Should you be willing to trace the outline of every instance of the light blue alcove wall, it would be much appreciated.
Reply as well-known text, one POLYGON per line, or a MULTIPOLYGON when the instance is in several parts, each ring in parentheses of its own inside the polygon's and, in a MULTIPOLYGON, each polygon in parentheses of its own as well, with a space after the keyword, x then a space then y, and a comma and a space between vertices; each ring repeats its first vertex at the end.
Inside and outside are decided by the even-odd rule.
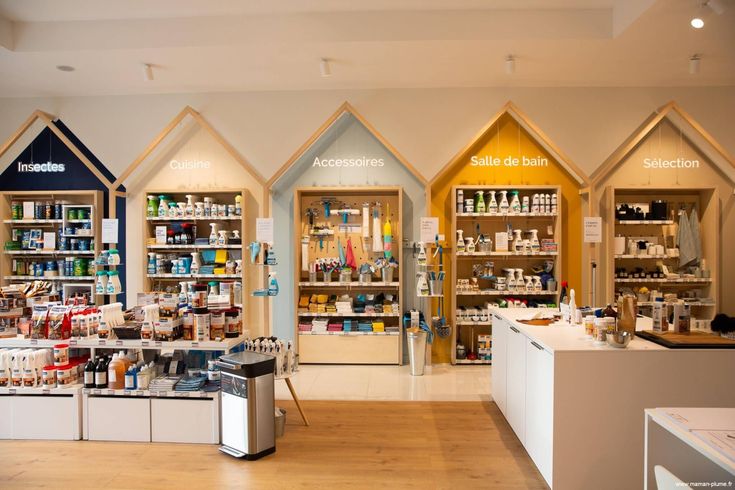
POLYGON ((343 112, 341 116, 315 141, 271 187, 272 209, 275 231, 275 248, 279 264, 275 268, 280 287, 280 294, 273 299, 271 320, 273 335, 285 339, 293 339, 295 334, 294 275, 294 191, 300 187, 357 186, 401 186, 403 190, 403 205, 402 236, 404 245, 402 262, 404 309, 412 308, 416 304, 415 289, 415 261, 412 248, 406 244, 418 240, 420 217, 426 214, 425 184, 419 179, 364 125, 351 112, 343 112), (362 156, 385 159, 384 167, 356 168, 329 168, 313 166, 315 158, 354 158, 362 156))

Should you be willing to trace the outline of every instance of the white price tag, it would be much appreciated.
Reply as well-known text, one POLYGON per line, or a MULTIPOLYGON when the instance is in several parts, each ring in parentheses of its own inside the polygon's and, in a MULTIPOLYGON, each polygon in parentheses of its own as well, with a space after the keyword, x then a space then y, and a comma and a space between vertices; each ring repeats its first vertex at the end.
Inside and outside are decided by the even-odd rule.
POLYGON ((189 392, 175 392, 175 395, 179 397, 187 397, 189 396, 189 392))
POLYGON ((8 390, 9 394, 11 395, 15 395, 17 390, 12 388, 8 390))
POLYGON ((439 221, 438 217, 420 217, 420 241, 429 244, 434 243, 437 238, 439 231, 439 221))
POLYGON ((141 344, 141 346, 145 347, 149 346, 149 341, 142 341, 141 344))
POLYGON ((263 243, 268 243, 272 245, 274 242, 274 222, 273 218, 256 218, 256 241, 263 243))
POLYGON ((136 391, 136 395, 139 396, 144 396, 145 392, 141 390, 137 390, 139 391, 136 391))
POLYGON ((115 343, 116 346, 121 346, 123 345, 123 341, 121 340, 117 340, 115 343))
POLYGON ((602 243, 602 221, 601 217, 585 217, 583 226, 584 228, 584 243, 602 243))
POLYGON ((102 234, 101 232, 102 243, 109 244, 114 244, 118 243, 118 227, 119 223, 118 219, 103 219, 102 222, 102 234))
POLYGON ((31 345, 36 345, 38 344, 38 340, 36 339, 31 339, 30 342, 31 345))
POLYGON ((77 341, 76 339, 73 339, 69 340, 69 345, 71 346, 75 346, 77 345, 77 341))
POLYGON ((92 394, 95 395, 101 395, 101 390, 99 389, 94 389, 93 391, 92 389, 92 394))
POLYGON ((191 342, 191 346, 192 348, 199 347, 199 342, 191 342))
POLYGON ((98 343, 98 345, 102 346, 106 345, 106 340, 99 340, 98 343))

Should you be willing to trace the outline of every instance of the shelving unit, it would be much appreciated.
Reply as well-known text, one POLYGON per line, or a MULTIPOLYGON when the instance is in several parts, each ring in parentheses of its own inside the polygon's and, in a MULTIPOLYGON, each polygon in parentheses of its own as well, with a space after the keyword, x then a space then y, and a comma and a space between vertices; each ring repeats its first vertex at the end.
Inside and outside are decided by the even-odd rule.
MULTIPOLYGON (((165 260, 181 258, 205 251, 215 251, 224 250, 228 260, 241 260, 246 256, 245 249, 247 241, 245 222, 246 207, 245 190, 231 189, 186 191, 157 189, 144 191, 146 195, 169 196, 173 202, 187 202, 186 195, 192 193, 194 202, 203 202, 203 197, 211 197, 215 204, 235 205, 235 195, 243 196, 241 216, 179 217, 147 217, 147 200, 143 210, 144 222, 144 252, 143 275, 146 279, 145 284, 145 291, 162 291, 176 288, 178 281, 195 279, 218 280, 238 280, 242 282, 244 291, 244 276, 245 262, 241 263, 243 272, 235 274, 229 273, 210 273, 182 274, 167 272, 148 273, 148 253, 160 254, 165 260), (219 230, 227 230, 228 243, 222 245, 199 244, 193 243, 182 244, 156 243, 156 227, 164 227, 168 230, 180 231, 183 224, 189 224, 194 238, 204 239, 210 236, 211 228, 206 224, 211 222, 217 224, 219 230), (229 244, 229 239, 235 230, 239 232, 241 243, 229 244)), ((214 267, 224 269, 226 264, 222 263, 214 267)), ((240 304, 244 303, 240 299, 234 302, 240 304)))
MULTIPOLYGON (((714 188, 635 188, 610 186, 606 189, 607 199, 606 205, 607 213, 609 251, 614 252, 615 237, 625 237, 625 250, 621 253, 608 253, 609 286, 616 296, 625 288, 636 293, 640 287, 646 286, 650 290, 657 290, 664 294, 676 294, 692 307, 692 316, 701 319, 712 319, 717 310, 718 300, 719 243, 718 238, 720 217, 718 191, 714 188), (668 268, 670 273, 679 273, 679 254, 669 252, 676 248, 671 236, 678 226, 680 208, 685 208, 688 217, 694 207, 699 215, 702 256, 706 262, 710 277, 621 277, 621 272, 624 268, 628 274, 637 274, 636 270, 642 270, 648 273, 663 266, 668 268), (616 219, 616 209, 622 204, 639 205, 644 213, 655 199, 667 202, 667 219, 616 219), (652 244, 664 246, 664 254, 631 254, 628 248, 628 239, 647 241, 652 244), (692 294, 685 297, 684 292, 690 290, 692 294)), ((642 301, 637 304, 644 309, 650 307, 651 301, 642 301)))
POLYGON ((403 308, 402 274, 402 189, 398 187, 315 187, 295 189, 294 209, 295 249, 294 258, 296 266, 294 282, 296 321, 294 328, 301 363, 350 364, 400 364, 403 356, 401 339, 403 330, 400 319, 403 308), (372 212, 376 202, 380 202, 381 230, 376 231, 382 235, 382 227, 389 209, 392 228, 392 252, 400 266, 393 270, 394 281, 356 282, 357 271, 352 272, 352 280, 343 282, 331 281, 309 281, 309 272, 301 270, 302 258, 302 237, 308 237, 306 264, 318 259, 338 256, 337 240, 345 248, 350 237, 357 267, 366 262, 373 263, 377 257, 383 256, 383 251, 370 251, 363 241, 361 213, 356 215, 348 215, 348 226, 344 226, 342 215, 331 215, 326 219, 324 208, 320 203, 325 198, 334 198, 337 202, 330 208, 337 211, 343 203, 347 208, 363 210, 363 203, 371 202, 369 224, 371 228, 367 241, 372 244, 373 223, 372 212), (318 313, 299 310, 299 300, 302 295, 322 294, 331 295, 349 293, 353 299, 357 293, 378 294, 382 292, 397 295, 398 313, 318 313), (371 318, 382 320, 386 326, 393 325, 398 326, 398 331, 390 332, 329 331, 325 332, 298 331, 299 320, 308 321, 316 318, 333 318, 348 319, 371 318), (307 210, 316 211, 315 225, 328 227, 333 233, 312 233, 307 210))
POLYGON ((457 345, 460 341, 468 352, 474 351, 478 336, 491 334, 492 329, 491 322, 459 320, 458 311, 463 307, 484 309, 485 302, 493 302, 500 298, 519 298, 530 301, 557 303, 560 280, 562 248, 561 238, 562 234, 562 195, 560 186, 540 185, 536 186, 454 185, 452 189, 451 206, 452 204, 450 237, 453 254, 451 254, 450 307, 448 314, 456 325, 451 337, 451 359, 453 364, 491 364, 491 360, 479 359, 457 359, 457 345), (500 205, 501 197, 499 191, 508 191, 508 203, 512 198, 510 191, 517 190, 521 199, 528 195, 530 206, 533 194, 556 194, 556 212, 496 212, 471 213, 458 211, 457 190, 462 190, 464 199, 473 199, 478 191, 484 192, 485 206, 489 205, 489 191, 496 192, 496 200, 500 205), (510 291, 495 289, 493 277, 504 277, 504 268, 524 269, 523 275, 533 275, 529 269, 547 260, 554 261, 553 274, 557 286, 554 290, 526 291, 525 287, 510 291), (508 225, 524 231, 522 238, 529 238, 528 230, 537 229, 539 241, 551 238, 556 244, 556 251, 516 252, 512 250, 512 235, 508 241, 508 251, 497 250, 496 233, 507 231, 508 225), (458 290, 457 279, 473 279, 473 264, 484 264, 487 260, 477 262, 476 258, 492 258, 495 276, 489 277, 477 276, 479 290, 458 290), (481 233, 492 240, 492 250, 474 251, 458 250, 458 230, 462 230, 463 239, 472 237, 476 242, 478 226, 481 233))
POLYGON ((0 439, 80 440, 82 436, 82 426, 81 422, 82 400, 81 385, 76 384, 54 388, 34 387, 0 388, 0 439))
MULTIPOLYGON (((61 295, 81 292, 88 295, 94 291, 94 276, 88 273, 92 266, 86 266, 85 274, 77 276, 67 276, 56 266, 55 276, 45 275, 41 276, 25 274, 31 262, 42 262, 57 261, 71 257, 93 261, 95 254, 102 250, 100 233, 101 225, 101 213, 97 212, 103 202, 103 191, 76 191, 65 190, 61 191, 0 191, 0 218, 3 224, 0 228, 0 242, 3 246, 0 268, 4 284, 41 280, 59 283, 68 281, 72 283, 58 288, 61 295), (54 249, 8 249, 5 244, 13 240, 13 229, 17 230, 16 235, 19 241, 21 234, 31 228, 38 228, 42 234, 51 232, 55 234, 54 249), (20 219, 12 219, 12 206, 14 202, 21 206, 25 202, 51 203, 60 205, 62 218, 45 219, 29 218, 22 214, 20 219), (89 250, 69 250, 72 239, 90 241, 89 250), (69 210, 82 210, 90 217, 81 219, 69 219, 69 210), (61 239, 66 241, 68 245, 65 250, 59 250, 61 239), (81 231, 71 234, 66 231, 72 228, 81 231)), ((93 303, 100 303, 102 298, 92 294, 89 299, 93 303)))

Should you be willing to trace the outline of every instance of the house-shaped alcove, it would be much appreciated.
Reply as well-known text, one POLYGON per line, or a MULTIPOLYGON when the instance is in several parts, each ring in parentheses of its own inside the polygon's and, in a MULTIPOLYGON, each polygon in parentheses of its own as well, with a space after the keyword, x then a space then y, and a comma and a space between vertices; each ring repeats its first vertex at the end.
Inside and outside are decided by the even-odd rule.
POLYGON ((591 213, 603 218, 603 242, 591 250, 592 257, 598 264, 597 284, 599 303, 610 302, 621 292, 637 293, 640 306, 647 307, 658 293, 685 298, 691 305, 693 317, 704 320, 711 319, 717 311, 735 314, 735 291, 731 288, 722 287, 735 269, 735 256, 727 251, 735 238, 735 197, 732 192, 735 181, 735 164, 733 158, 688 114, 676 102, 670 102, 649 116, 610 156, 592 176, 591 213), (679 232, 682 209, 690 222, 693 208, 697 210, 701 246, 694 261, 687 262, 687 252, 680 250, 679 232), (634 249, 630 245, 630 240, 643 243, 634 249), (630 205, 630 212, 620 208, 624 204, 630 205))
MULTIPOLYGON (((0 163, 4 169, 0 177, 0 213, 3 221, 0 241, 6 245, 0 267, 3 284, 27 281, 39 276, 54 282, 65 300, 82 295, 89 296, 97 305, 116 300, 118 294, 94 295, 94 258, 102 248, 118 248, 123 262, 125 258, 124 209, 124 188, 113 184, 115 177, 63 122, 42 111, 35 111, 0 148, 0 163), (24 232, 56 232, 55 243, 35 250, 16 250, 7 245, 12 239, 13 229, 18 236, 24 232), (34 217, 13 215, 11 207, 14 202, 20 206, 24 202, 60 205, 48 215, 34 217), (121 223, 116 244, 101 244, 101 220, 109 216, 117 216, 121 223), (80 265, 71 276, 57 265, 68 259, 78 259, 80 265), (10 159, 12 148, 27 145, 15 158, 10 159), (83 219, 69 219, 80 211, 85 214, 83 219)), ((125 271, 121 269, 119 277, 123 290, 126 282, 125 271)))
POLYGON ((241 303, 243 308, 243 324, 251 336, 268 335, 266 311, 263 299, 251 297, 249 292, 263 285, 262 268, 250 267, 248 259, 242 261, 242 273, 226 273, 225 262, 243 259, 248 240, 254 239, 256 218, 265 215, 264 178, 197 111, 187 105, 154 139, 116 181, 127 185, 128 234, 137 238, 128 245, 128 267, 131 272, 127 295, 128 306, 136 304, 138 294, 151 291, 179 291, 181 281, 242 283, 241 303), (232 216, 228 210, 226 217, 189 219, 179 218, 159 218, 156 211, 152 217, 147 214, 149 194, 155 199, 164 195, 175 203, 186 202, 189 194, 194 204, 210 198, 217 204, 234 207, 236 195, 242 195, 242 217, 232 216), (193 258, 192 253, 196 253, 206 268, 196 274, 171 271, 175 260, 193 258), (227 245, 211 247, 204 243, 210 234, 210 222, 218 229, 227 231, 227 245), (165 243, 168 233, 188 235, 187 243, 165 243), (161 267, 153 271, 148 270, 151 253, 161 267), (242 242, 230 241, 234 231, 238 232, 242 242), (163 243, 156 243, 156 231, 163 234, 163 243))
MULTIPOLYGON (((281 293, 273 301, 273 331, 278 337, 299 340, 296 334, 299 284, 303 281, 299 251, 306 217, 301 215, 304 208, 301 202, 296 202, 299 191, 313 201, 317 201, 322 197, 335 197, 344 203, 362 208, 362 201, 375 201, 383 193, 386 199, 402 203, 402 214, 393 218, 401 223, 397 242, 393 244, 395 257, 396 247, 405 247, 408 242, 418 239, 418 223, 426 208, 426 181, 376 129, 348 103, 344 103, 293 155, 268 182, 271 198, 271 212, 276 224, 275 241, 279 264, 276 268, 281 285, 281 293)), ((337 345, 313 345, 308 353, 301 349, 301 362, 364 362, 397 363, 402 362, 401 348, 393 349, 400 339, 393 339, 387 358, 377 358, 372 347, 353 358, 337 345), (345 352, 344 356, 320 355, 332 348, 345 352)), ((397 278, 401 305, 404 311, 414 305, 413 285, 415 272, 412 254, 403 252, 397 278)), ((347 289, 328 285, 315 293, 331 294, 396 293, 374 285, 367 289, 356 286, 347 289)), ((382 207, 382 213, 399 211, 394 206, 382 207)), ((363 223, 359 215, 349 219, 358 224, 363 223)), ((309 336, 309 346, 320 342, 309 336)), ((333 236, 331 241, 321 246, 332 247, 335 240, 333 236)), ((314 249, 317 241, 312 240, 310 251, 314 249)), ((361 247, 360 243, 354 242, 352 247, 361 247)), ((311 292, 301 291, 305 296, 311 292)))
POLYGON ((492 330, 485 306, 513 301, 533 306, 540 304, 553 305, 558 304, 561 281, 567 281, 580 298, 584 293, 582 266, 582 214, 588 180, 584 173, 517 107, 509 101, 446 165, 430 182, 431 195, 430 214, 439 217, 440 232, 446 236, 446 248, 450 256, 444 290, 448 319, 454 327, 451 338, 435 343, 433 357, 440 362, 491 364, 488 351, 480 349, 492 330), (520 250, 515 250, 516 241, 511 234, 506 247, 503 238, 509 229, 520 230, 520 250), (527 288, 525 278, 537 276, 540 282, 537 287, 527 288), (512 195, 517 190, 520 208, 514 213, 512 195), (509 210, 502 209, 502 193, 507 193, 509 210), (539 245, 532 248, 533 234, 529 230, 537 230, 539 245), (493 194, 499 206, 497 212, 490 205, 493 194), (545 265, 552 270, 548 275, 537 271, 545 265), (473 239, 458 247, 460 230, 463 240, 473 239), (476 242, 481 234, 484 240, 482 250, 476 242), (523 284, 516 285, 517 276, 523 277, 523 284), (478 275, 476 267, 482 267, 484 272, 478 275), (509 269, 514 269, 514 277, 509 277, 509 269), (541 208, 536 210, 536 198, 541 208))

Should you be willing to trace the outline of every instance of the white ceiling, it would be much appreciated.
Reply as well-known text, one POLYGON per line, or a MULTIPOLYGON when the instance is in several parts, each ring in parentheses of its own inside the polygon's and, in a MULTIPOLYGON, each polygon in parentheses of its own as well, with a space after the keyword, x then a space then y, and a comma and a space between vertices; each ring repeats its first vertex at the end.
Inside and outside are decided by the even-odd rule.
POLYGON ((705 29, 693 30, 688 22, 701 0, 249 0, 0 0, 0 97, 162 93, 219 91, 421 87, 543 86, 735 86, 735 0, 722 0, 728 7, 723 15, 707 14, 705 29), (702 57, 700 74, 688 74, 688 58, 695 53, 702 57), (331 59, 332 77, 324 78, 319 75, 319 58, 331 59), (517 58, 515 74, 507 75, 503 60, 509 53, 517 58), (149 83, 143 79, 142 63, 153 63, 155 80, 149 83), (77 68, 73 73, 62 73, 54 68, 62 63, 77 68))

